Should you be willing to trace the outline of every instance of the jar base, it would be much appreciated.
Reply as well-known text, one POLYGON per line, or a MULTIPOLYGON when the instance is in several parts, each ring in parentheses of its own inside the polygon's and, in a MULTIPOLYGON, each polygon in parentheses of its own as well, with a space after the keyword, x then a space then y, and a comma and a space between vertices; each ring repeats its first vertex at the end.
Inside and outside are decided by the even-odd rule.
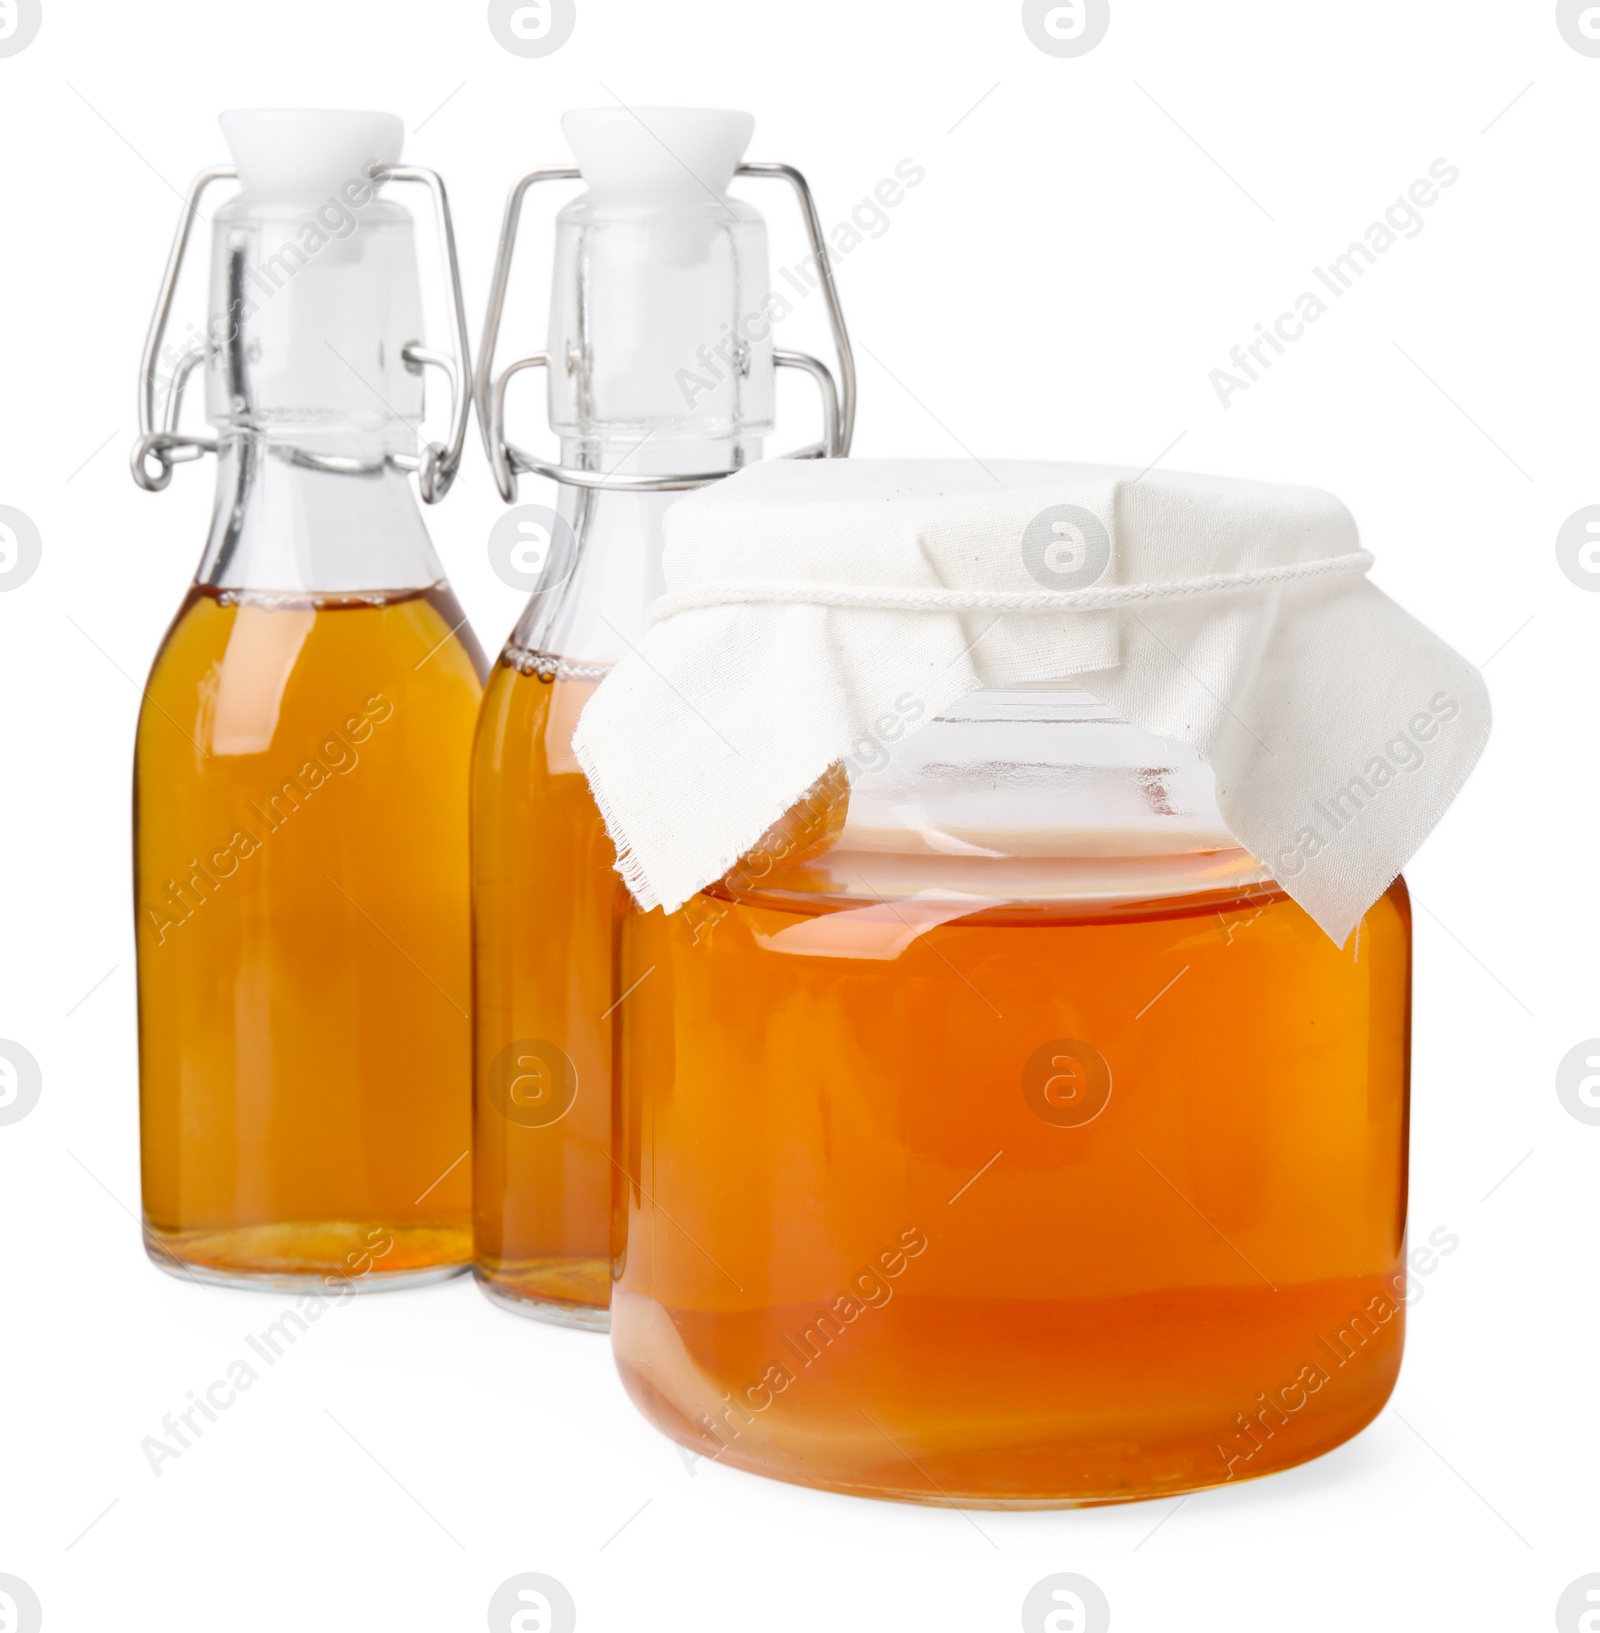
MULTIPOLYGON (((1326 1442, 1263 1466, 1238 1472, 1231 1479, 1224 1471, 1209 1477, 1194 1476, 1154 1483, 1147 1489, 1079 1491, 1056 1494, 1004 1494, 947 1487, 930 1489, 931 1475, 917 1487, 898 1485, 890 1478, 864 1480, 804 1476, 790 1470, 763 1466, 729 1454, 730 1448, 712 1450, 703 1437, 670 1429, 657 1413, 645 1411, 652 1424, 685 1449, 741 1473, 831 1494, 934 1508, 1004 1512, 1048 1511, 1104 1507, 1176 1498, 1265 1478, 1312 1463, 1338 1449, 1370 1426, 1382 1410, 1381 1404, 1363 1422, 1330 1435, 1326 1442)), ((641 1403, 638 1393, 630 1387, 636 1405, 641 1403)))
POLYGON ((163 1232, 146 1221, 143 1232, 145 1250, 155 1266, 179 1279, 236 1289, 286 1293, 374 1292, 431 1285, 463 1275, 470 1267, 470 1231, 464 1227, 406 1226, 380 1222, 291 1222, 212 1231, 163 1232))
POLYGON ((706 1452, 704 1446, 683 1436, 671 1436, 680 1446, 741 1472, 835 1495, 906 1504, 914 1507, 1000 1512, 1061 1511, 1164 1501, 1267 1478, 1312 1463, 1338 1449, 1344 1440, 1284 1463, 1229 1479, 1221 1478, 1126 1494, 998 1497, 991 1494, 940 1493, 801 1478, 747 1466, 706 1452))
POLYGON ((1366 1308, 1339 1287, 1197 1297, 1181 1309, 1170 1292, 1137 1323, 1104 1299, 1046 1311, 910 1297, 857 1313, 852 1326, 764 1310, 751 1343, 726 1314, 675 1310, 619 1287, 614 1297, 613 1345, 622 1384, 647 1419, 671 1438, 714 1461, 755 1474, 838 1493, 931 1505, 999 1509, 1068 1508, 1175 1497, 1285 1470, 1332 1451, 1373 1422, 1393 1391, 1403 1350, 1403 1307, 1391 1306, 1383 1325, 1330 1318, 1328 1312, 1366 1308), (1324 1362, 1308 1362, 1307 1333, 1324 1333, 1324 1362), (1258 1375, 1286 1380, 1270 1396, 1252 1385, 1258 1375), (1267 1298, 1282 1330, 1266 1329, 1260 1319, 1267 1298), (1153 1335, 1142 1345, 1128 1342, 1135 1328, 1153 1335), (961 1333, 980 1338, 963 1350, 961 1333))
POLYGON ((525 1318, 578 1330, 606 1333, 610 1330, 611 1321, 609 1308, 557 1298, 521 1289, 475 1265, 471 1268, 479 1289, 496 1306, 525 1318))

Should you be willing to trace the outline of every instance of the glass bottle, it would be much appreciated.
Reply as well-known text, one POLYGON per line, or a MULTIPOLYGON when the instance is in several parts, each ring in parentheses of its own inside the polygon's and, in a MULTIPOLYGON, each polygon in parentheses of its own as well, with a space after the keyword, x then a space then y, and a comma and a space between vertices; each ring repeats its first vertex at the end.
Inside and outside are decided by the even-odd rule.
POLYGON ((1083 693, 1045 686, 976 693, 929 722, 918 700, 821 784, 726 877, 673 914, 629 912, 623 937, 622 1114, 612 1345, 627 1389, 657 1427, 706 1456, 789 1481, 860 1494, 997 1507, 1070 1505, 1169 1495, 1268 1473, 1330 1450, 1376 1416, 1397 1378, 1404 1329, 1410 965, 1409 897, 1398 880, 1339 949, 1225 830, 1208 767, 1185 747, 1144 734, 1083 693))
POLYGON ((134 794, 144 1232, 156 1263, 198 1279, 244 1286, 373 1288, 458 1274, 470 1258, 467 770, 485 663, 443 574, 406 477, 418 471, 425 496, 440 498, 453 478, 469 403, 456 403, 450 445, 418 448, 424 363, 468 370, 457 291, 457 362, 421 348, 421 300, 412 219, 384 183, 427 181, 449 243, 448 205, 432 173, 397 169, 401 121, 382 113, 238 112, 222 116, 240 188, 213 216, 210 323, 193 349, 162 349, 174 286, 201 191, 234 170, 205 172, 190 199, 149 341, 135 473, 146 488, 165 487, 174 461, 215 449, 219 479, 211 533, 194 583, 154 660, 138 726, 134 794), (214 442, 176 431, 184 379, 203 368, 214 442), (164 431, 154 429, 158 362, 174 366, 164 431))
POLYGON ((661 593, 662 515, 675 496, 758 459, 773 423, 775 364, 808 371, 822 386, 827 437, 804 454, 846 452, 854 393, 849 350, 815 211, 802 178, 783 166, 739 166, 754 123, 748 113, 618 108, 570 113, 562 121, 580 167, 536 172, 513 189, 480 360, 480 417, 505 498, 515 497, 515 473, 536 472, 560 483, 558 513, 529 510, 529 524, 548 545, 539 582, 487 685, 472 766, 474 969, 474 1272, 486 1294, 525 1314, 580 1327, 605 1328, 611 1283, 612 1027, 625 995, 616 980, 616 934, 626 906, 611 844, 570 745, 581 709, 607 671, 648 628, 650 603, 661 593), (840 352, 843 406, 828 370, 809 356, 775 350, 763 217, 726 190, 734 174, 780 175, 797 190, 812 246, 810 280, 822 290, 840 352), (588 189, 558 214, 548 352, 513 364, 491 385, 494 353, 522 196, 534 180, 582 178, 588 189), (505 444, 501 426, 506 381, 528 365, 548 366, 550 423, 560 438, 560 461, 545 462, 505 444))

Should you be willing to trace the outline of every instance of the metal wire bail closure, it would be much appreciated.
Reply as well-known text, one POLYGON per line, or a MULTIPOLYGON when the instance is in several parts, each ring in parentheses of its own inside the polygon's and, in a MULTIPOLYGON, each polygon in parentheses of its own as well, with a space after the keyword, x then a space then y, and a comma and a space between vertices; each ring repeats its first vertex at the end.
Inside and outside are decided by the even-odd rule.
MULTIPOLYGON (((236 167, 220 166, 201 171, 190 186, 163 277, 141 361, 139 392, 139 436, 130 459, 133 480, 147 492, 160 492, 170 484, 173 466, 218 451, 216 438, 185 435, 179 429, 184 393, 192 373, 209 356, 206 345, 192 347, 175 366, 159 425, 157 368, 178 282, 202 195, 213 182, 237 179, 236 167)), ((452 216, 444 181, 434 170, 418 167, 374 167, 368 172, 376 185, 390 180, 426 185, 432 198, 436 228, 444 248, 451 295, 452 353, 437 352, 414 340, 402 347, 401 357, 414 368, 440 367, 452 387, 449 441, 426 443, 420 456, 395 456, 389 461, 401 469, 417 472, 421 499, 430 506, 445 497, 458 474, 473 403, 470 345, 452 216)), ((347 471, 348 461, 296 451, 296 461, 320 470, 347 471)))
MULTIPOLYGON (((577 166, 544 167, 524 175, 511 189, 505 210, 481 345, 475 392, 486 453, 503 501, 515 502, 519 474, 535 474, 573 487, 638 492, 682 491, 708 485, 727 477, 727 471, 683 475, 619 476, 581 469, 542 459, 509 442, 505 434, 505 396, 510 381, 521 371, 549 367, 549 353, 540 352, 512 361, 497 377, 494 364, 524 197, 539 182, 583 179, 577 166)), ((794 190, 823 291, 836 352, 839 381, 821 360, 801 352, 774 351, 774 365, 804 371, 816 381, 822 398, 825 431, 822 440, 781 456, 788 458, 837 458, 849 454, 853 436, 856 402, 856 376, 853 353, 822 228, 808 184, 799 170, 785 164, 745 163, 738 166, 735 176, 784 180, 794 190)))

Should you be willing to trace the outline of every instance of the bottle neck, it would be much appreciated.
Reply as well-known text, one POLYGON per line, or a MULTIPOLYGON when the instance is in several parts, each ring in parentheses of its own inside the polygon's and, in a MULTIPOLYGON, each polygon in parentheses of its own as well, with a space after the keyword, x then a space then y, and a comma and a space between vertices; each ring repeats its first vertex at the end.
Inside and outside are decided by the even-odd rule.
MULTIPOLYGON (((646 634, 650 623, 650 608, 665 590, 662 560, 665 512, 682 492, 632 492, 562 486, 557 510, 571 528, 576 547, 565 554, 553 549, 544 576, 512 634, 508 650, 518 663, 552 671, 559 664, 585 675, 609 668, 646 634)), ((562 464, 612 475, 685 474, 736 469, 761 457, 759 439, 669 440, 648 438, 625 441, 568 438, 562 440, 562 464)))
POLYGON ((444 576, 407 476, 381 456, 343 458, 338 469, 317 469, 303 443, 256 432, 224 433, 219 440, 217 494, 209 541, 196 579, 202 586, 287 594, 362 594, 417 590, 441 582, 444 576))

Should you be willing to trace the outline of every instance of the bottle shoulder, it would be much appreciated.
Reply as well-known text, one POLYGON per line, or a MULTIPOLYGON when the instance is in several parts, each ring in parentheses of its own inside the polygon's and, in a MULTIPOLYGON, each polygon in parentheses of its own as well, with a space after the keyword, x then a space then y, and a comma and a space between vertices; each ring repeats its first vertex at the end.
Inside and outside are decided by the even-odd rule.
POLYGON ((500 655, 488 678, 474 754, 474 776, 479 798, 486 798, 494 787, 513 801, 525 796, 521 783, 542 783, 561 777, 582 779, 583 773, 572 750, 572 739, 581 711, 610 666, 570 663, 544 651, 523 648, 513 639, 500 655))
POLYGON ((341 729, 346 721, 405 710, 409 732, 452 731, 475 716, 482 691, 483 657, 448 586, 441 582, 415 591, 323 595, 192 587, 158 650, 146 689, 139 724, 140 750, 164 744, 203 761, 276 752, 289 740, 341 729))

